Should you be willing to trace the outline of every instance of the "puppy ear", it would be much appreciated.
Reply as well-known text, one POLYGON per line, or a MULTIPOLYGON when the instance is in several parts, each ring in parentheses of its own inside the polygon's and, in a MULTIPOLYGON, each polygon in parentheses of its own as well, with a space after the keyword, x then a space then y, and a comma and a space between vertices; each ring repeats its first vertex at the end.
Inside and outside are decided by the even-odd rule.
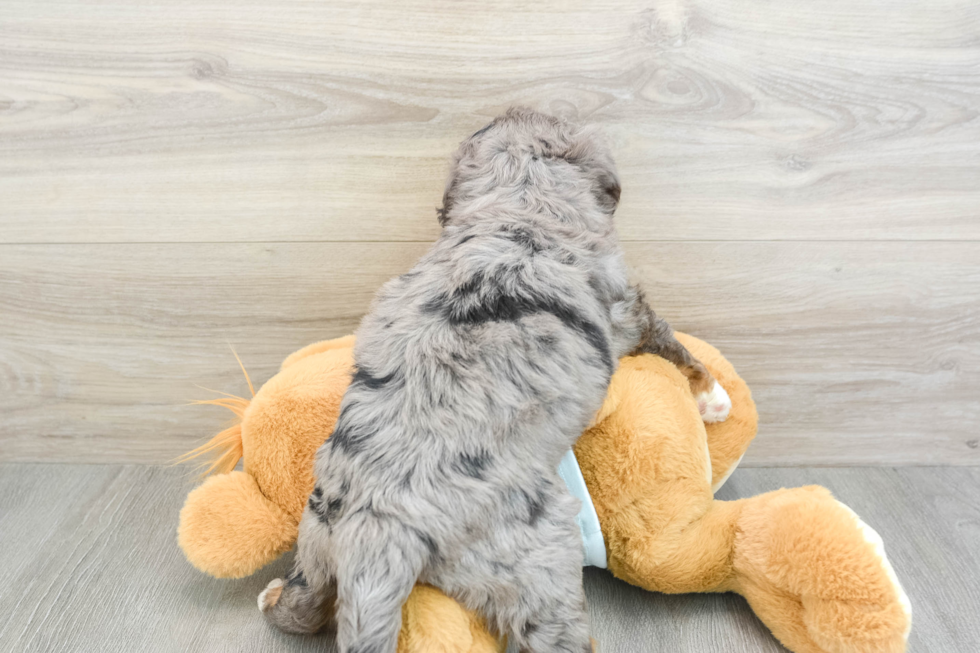
POLYGON ((576 132, 568 149, 563 156, 568 162, 579 167, 587 176, 592 184, 592 191, 601 209, 610 214, 617 208, 621 195, 621 187, 616 167, 609 153, 609 146, 607 137, 595 127, 583 127, 576 132))
POLYGON ((597 176, 593 192, 601 209, 612 216, 618 206, 621 195, 621 188, 617 176, 613 172, 606 170, 602 170, 597 176))
POLYGON ((297 537, 298 525, 295 520, 263 495, 253 477, 242 470, 210 477, 189 494, 180 514, 178 530, 178 543, 190 563, 202 572, 221 578, 237 578, 249 575, 271 562, 290 549, 297 537))
POLYGON ((617 207, 621 196, 621 188, 617 179, 610 179, 604 187, 603 190, 607 198, 606 200, 607 204, 611 200, 613 211, 617 207))

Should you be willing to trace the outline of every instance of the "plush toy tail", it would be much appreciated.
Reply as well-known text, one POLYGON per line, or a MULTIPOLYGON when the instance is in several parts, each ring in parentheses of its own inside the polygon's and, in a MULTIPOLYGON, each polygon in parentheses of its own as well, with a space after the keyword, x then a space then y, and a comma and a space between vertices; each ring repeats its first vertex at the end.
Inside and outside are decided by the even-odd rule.
MULTIPOLYGON (((217 391, 212 391, 226 396, 219 398, 191 402, 195 405, 214 405, 226 408, 236 415, 239 422, 217 434, 206 443, 177 458, 174 464, 183 464, 207 454, 213 454, 213 460, 201 476, 207 476, 213 473, 224 474, 233 471, 243 456, 243 450, 241 420, 251 400, 217 391)), ((232 352, 240 366, 253 399, 255 395, 254 387, 242 362, 233 348, 232 352)), ((206 463, 199 467, 204 467, 206 463)))

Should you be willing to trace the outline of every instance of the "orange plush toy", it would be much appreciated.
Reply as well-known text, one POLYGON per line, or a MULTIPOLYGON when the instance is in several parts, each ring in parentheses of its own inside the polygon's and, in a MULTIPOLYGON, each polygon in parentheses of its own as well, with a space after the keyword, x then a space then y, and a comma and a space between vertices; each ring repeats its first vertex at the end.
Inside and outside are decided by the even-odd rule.
MULTIPOLYGON (((618 578, 650 590, 670 593, 731 591, 741 594, 778 639, 795 653, 896 653, 904 651, 911 620, 911 607, 888 561, 879 536, 822 487, 782 490, 732 502, 714 501, 713 494, 734 470, 755 434, 758 418, 747 386, 715 348, 692 337, 678 334, 678 338, 706 365, 731 396, 733 407, 726 422, 704 425, 685 378, 671 363, 650 355, 622 359, 594 425, 580 439, 574 450, 601 528, 608 569, 618 578)), ((226 398, 211 401, 234 410, 242 421, 191 454, 218 452, 214 475, 189 495, 180 516, 179 543, 192 565, 219 578, 250 575, 291 548, 312 484, 313 455, 333 428, 352 366, 352 336, 311 345, 286 358, 281 370, 250 399, 226 398), (242 457, 244 471, 232 471, 242 457)), ((489 653, 503 650, 503 644, 476 615, 432 587, 418 585, 404 606, 399 653, 489 653)))

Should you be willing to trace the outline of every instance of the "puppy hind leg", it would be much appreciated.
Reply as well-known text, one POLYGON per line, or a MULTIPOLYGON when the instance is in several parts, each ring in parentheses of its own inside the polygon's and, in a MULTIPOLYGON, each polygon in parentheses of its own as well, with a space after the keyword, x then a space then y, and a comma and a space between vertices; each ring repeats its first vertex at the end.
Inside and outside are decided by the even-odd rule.
POLYGON ((563 592, 549 592, 547 597, 542 597, 540 591, 536 592, 539 603, 536 609, 529 612, 524 623, 514 638, 521 653, 593 653, 593 641, 589 634, 588 617, 582 588, 580 583, 576 591, 573 587, 565 587, 563 592))
POLYGON ((332 623, 335 594, 333 583, 324 583, 318 586, 311 583, 297 559, 286 579, 275 578, 258 597, 259 609, 270 623, 286 633, 307 634, 317 632, 332 623))
MULTIPOLYGON (((578 527, 568 514, 560 516, 546 507, 547 513, 539 519, 539 527, 525 531, 526 551, 510 551, 517 564, 502 565, 495 562, 499 551, 498 542, 489 542, 472 556, 466 575, 468 584, 487 587, 488 595, 471 597, 474 605, 491 624, 498 624, 521 653, 592 653, 588 613, 582 581, 582 548, 578 527), (486 574, 485 578, 472 580, 480 569, 486 574)), ((509 538, 508 548, 513 546, 513 538, 509 538)))
POLYGON ((401 624, 402 606, 412 590, 428 556, 433 555, 435 546, 430 537, 403 525, 392 526, 391 522, 382 523, 376 519, 375 528, 363 524, 358 527, 356 540, 338 566, 337 581, 338 598, 336 612, 338 652, 343 653, 395 653, 401 624))

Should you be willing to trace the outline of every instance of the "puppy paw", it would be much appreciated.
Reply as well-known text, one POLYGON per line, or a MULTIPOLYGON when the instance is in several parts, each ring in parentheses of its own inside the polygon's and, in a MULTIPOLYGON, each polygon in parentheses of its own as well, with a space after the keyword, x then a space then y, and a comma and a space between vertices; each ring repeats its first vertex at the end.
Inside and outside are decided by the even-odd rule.
POLYGON ((721 385, 715 381, 710 391, 700 393, 695 397, 697 402, 698 408, 704 422, 709 423, 722 422, 728 417, 732 404, 730 399, 727 393, 721 385))
POLYGON ((283 590, 284 582, 280 577, 272 580, 262 592, 258 595, 258 606, 260 611, 264 612, 275 606, 279 599, 283 590))

